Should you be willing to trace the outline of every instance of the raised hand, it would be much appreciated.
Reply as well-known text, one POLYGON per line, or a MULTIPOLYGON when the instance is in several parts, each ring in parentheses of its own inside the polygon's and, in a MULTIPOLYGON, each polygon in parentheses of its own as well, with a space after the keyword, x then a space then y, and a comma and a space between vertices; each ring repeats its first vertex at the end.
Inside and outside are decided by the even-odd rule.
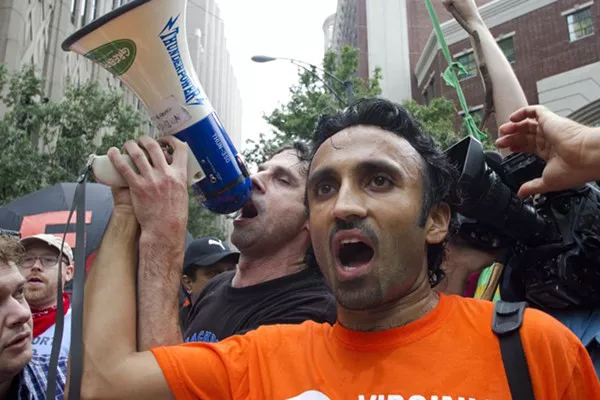
POLYGON ((442 0, 442 3, 449 12, 454 15, 456 14, 458 21, 469 33, 483 25, 484 23, 479 12, 476 4, 474 0, 442 0))
POLYGON ((133 209, 143 233, 158 234, 163 237, 174 235, 178 237, 181 232, 185 232, 188 214, 187 167, 187 145, 172 136, 165 137, 160 141, 170 146, 173 150, 172 154, 166 154, 156 140, 144 136, 139 139, 139 143, 128 141, 124 147, 125 152, 130 156, 138 169, 139 173, 128 165, 117 149, 113 148, 109 150, 108 155, 115 167, 128 183, 133 209))
POLYGON ((535 194, 568 189, 590 181, 599 179, 600 173, 598 169, 600 162, 600 132, 596 129, 590 128, 563 117, 558 116, 542 105, 525 107, 515 112, 510 118, 510 122, 503 124, 499 130, 500 138, 496 141, 496 145, 501 148, 507 148, 514 152, 534 153, 546 161, 546 166, 541 177, 532 180, 522 185, 518 193, 522 197, 535 194))

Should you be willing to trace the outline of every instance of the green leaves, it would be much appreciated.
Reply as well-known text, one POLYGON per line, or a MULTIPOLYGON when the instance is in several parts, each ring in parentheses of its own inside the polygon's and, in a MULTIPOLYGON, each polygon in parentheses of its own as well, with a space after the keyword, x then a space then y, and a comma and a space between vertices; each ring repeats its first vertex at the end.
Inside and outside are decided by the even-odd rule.
POLYGON ((123 104, 120 92, 103 90, 96 82, 73 83, 68 82, 62 99, 58 102, 51 101, 44 96, 44 80, 37 75, 34 67, 29 65, 14 73, 8 73, 4 66, 0 66, 0 101, 7 111, 0 121, 0 146, 2 150, 0 162, 0 204, 5 204, 14 199, 58 182, 75 181, 80 170, 85 166, 90 153, 104 154, 111 145, 121 147, 126 140, 136 138, 142 123, 146 121, 145 116, 130 106, 123 104))
POLYGON ((290 88, 290 101, 263 117, 274 128, 270 134, 260 133, 258 140, 248 140, 244 156, 248 162, 259 164, 266 160, 273 150, 287 143, 299 140, 309 141, 320 116, 324 114, 330 114, 340 109, 340 103, 325 85, 322 80, 343 99, 346 105, 348 94, 343 82, 351 81, 354 100, 365 97, 371 97, 381 94, 380 80, 381 76, 381 70, 377 68, 374 72, 373 79, 363 79, 356 77, 358 66, 358 50, 346 45, 337 56, 335 52, 328 52, 325 56, 323 62, 323 70, 339 79, 333 79, 315 68, 310 71, 299 69, 298 82, 290 88))
MULTIPOLYGON (((44 98, 44 81, 36 75, 34 67, 28 65, 20 71, 9 74, 4 66, 0 64, 0 103, 8 110, 0 121, 0 205, 55 183, 76 181, 80 170, 85 167, 89 154, 105 154, 111 146, 121 148, 126 141, 139 137, 141 125, 147 122, 146 116, 122 100, 122 94, 114 90, 104 90, 94 80, 82 83, 67 82, 63 97, 58 103, 44 98)), ((194 237, 211 235, 225 239, 218 217, 201 207, 196 199, 190 196, 188 230, 194 237)))

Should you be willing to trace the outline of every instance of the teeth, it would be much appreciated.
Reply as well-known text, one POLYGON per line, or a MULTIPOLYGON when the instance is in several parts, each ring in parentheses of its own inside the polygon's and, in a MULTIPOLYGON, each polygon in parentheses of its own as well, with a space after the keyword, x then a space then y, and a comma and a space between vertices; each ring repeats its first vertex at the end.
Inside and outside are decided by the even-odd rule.
POLYGON ((345 239, 347 240, 342 240, 341 243, 342 244, 359 243, 363 241, 356 239, 345 239))

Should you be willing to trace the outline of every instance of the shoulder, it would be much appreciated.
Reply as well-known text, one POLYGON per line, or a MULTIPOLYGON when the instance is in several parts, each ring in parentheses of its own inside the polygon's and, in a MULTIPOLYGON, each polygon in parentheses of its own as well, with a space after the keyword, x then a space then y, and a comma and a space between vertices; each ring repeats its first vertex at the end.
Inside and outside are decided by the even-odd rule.
POLYGON ((292 350, 298 347, 298 343, 305 343, 314 339, 318 340, 328 334, 332 328, 332 324, 316 322, 312 320, 307 320, 303 322, 295 324, 283 324, 263 325, 254 330, 248 332, 243 335, 234 335, 216 344, 219 346, 228 346, 229 343, 237 343, 238 345, 242 342, 253 347, 261 349, 261 353, 270 354, 274 352, 292 350))
MULTIPOLYGON (((530 340, 552 343, 554 345, 569 346, 571 347, 580 344, 576 336, 565 326, 549 314, 534 308, 527 307, 524 312, 523 321, 520 330, 521 335, 525 344, 530 340)), ((456 296, 447 296, 451 301, 454 308, 468 320, 472 320, 478 326, 490 331, 491 332, 495 303, 487 301, 469 298, 463 298, 456 296)))
POLYGON ((235 270, 233 271, 227 271, 220 274, 209 280, 198 295, 198 296, 193 302, 192 309, 200 300, 210 296, 216 292, 221 290, 225 290, 232 280, 235 274, 235 270))
POLYGON ((230 271, 226 271, 217 275, 213 278, 208 281, 203 289, 199 295, 202 296, 207 294, 211 292, 220 287, 227 286, 232 280, 235 274, 235 269, 230 271))

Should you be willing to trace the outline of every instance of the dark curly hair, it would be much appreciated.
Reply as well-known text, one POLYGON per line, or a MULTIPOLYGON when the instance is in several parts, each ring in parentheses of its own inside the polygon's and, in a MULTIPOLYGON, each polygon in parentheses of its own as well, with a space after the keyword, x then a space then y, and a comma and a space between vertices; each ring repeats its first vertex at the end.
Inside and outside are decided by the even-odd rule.
POLYGON ((310 164, 310 160, 311 154, 310 147, 305 142, 301 141, 295 141, 288 144, 285 144, 278 148, 268 155, 267 159, 270 159, 276 155, 289 150, 294 151, 296 156, 300 162, 305 163, 305 168, 301 168, 301 172, 304 176, 308 176, 308 168, 310 164))
MULTIPOLYGON (((456 228, 456 216, 454 208, 459 198, 457 185, 458 173, 442 151, 431 135, 425 132, 421 124, 409 114, 405 108, 388 100, 380 98, 372 98, 358 100, 347 108, 335 114, 321 117, 313 135, 311 159, 322 144, 335 134, 349 127, 359 125, 367 125, 376 126, 393 133, 407 140, 410 144, 420 155, 424 163, 423 176, 423 205, 419 223, 423 226, 432 207, 441 202, 447 203, 451 210, 451 218, 450 229, 451 235, 456 228)), ((445 254, 445 248, 448 238, 443 243, 428 245, 427 254, 429 281, 432 287, 437 285, 444 277, 444 273, 441 267, 445 254)))

